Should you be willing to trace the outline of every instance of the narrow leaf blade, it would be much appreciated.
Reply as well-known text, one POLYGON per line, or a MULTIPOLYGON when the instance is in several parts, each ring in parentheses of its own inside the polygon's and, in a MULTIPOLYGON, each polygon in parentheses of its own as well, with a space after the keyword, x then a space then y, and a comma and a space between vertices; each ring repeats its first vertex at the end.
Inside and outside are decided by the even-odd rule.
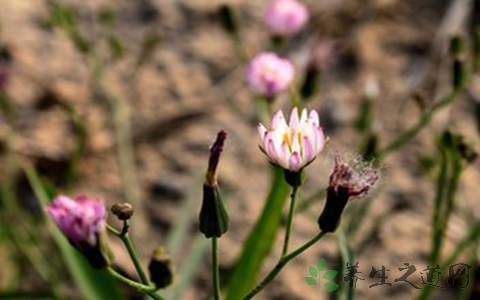
POLYGON ((235 267, 228 287, 226 300, 232 300, 241 299, 255 284, 261 268, 263 260, 270 252, 277 235, 282 215, 283 208, 289 192, 289 188, 284 179, 283 170, 275 166, 272 172, 272 177, 271 188, 261 215, 254 227, 252 229, 245 243, 240 257, 235 267))

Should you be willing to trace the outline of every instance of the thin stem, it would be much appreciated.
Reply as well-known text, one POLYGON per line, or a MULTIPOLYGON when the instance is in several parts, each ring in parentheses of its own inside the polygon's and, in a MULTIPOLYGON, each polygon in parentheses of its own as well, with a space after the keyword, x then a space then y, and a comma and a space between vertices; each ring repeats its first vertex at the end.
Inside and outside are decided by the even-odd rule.
POLYGON ((211 237, 212 243, 212 269, 213 289, 214 299, 216 300, 220 300, 220 285, 219 270, 218 249, 218 241, 216 237, 211 237))
POLYGON ((121 233, 117 229, 112 226, 108 224, 107 223, 106 227, 109 232, 119 237, 120 237, 121 233))
POLYGON ((119 231, 112 226, 108 224, 106 226, 108 231, 120 238, 124 244, 130 256, 135 268, 138 275, 140 279, 143 284, 148 285, 149 283, 148 277, 146 275, 141 265, 134 247, 128 235, 128 232, 124 229, 129 227, 127 222, 125 222, 123 227, 122 232, 119 231))
POLYGON ((123 241, 128 252, 131 258, 133 263, 142 283, 148 285, 149 283, 148 277, 146 275, 142 268, 135 250, 129 237, 128 234, 124 234, 126 235, 121 236, 122 241, 123 241))
POLYGON ((288 247, 293 220, 294 213, 295 209, 296 198, 298 190, 298 186, 296 184, 292 189, 290 205, 288 217, 287 221, 287 225, 285 235, 282 253, 282 256, 285 256, 288 251, 288 247))
POLYGON ((120 274, 111 267, 107 267, 107 271, 115 278, 120 281, 134 288, 140 292, 148 294, 150 297, 156 300, 160 300, 164 298, 155 293, 156 289, 155 287, 142 284, 132 280, 120 274))
POLYGON ((324 232, 320 232, 315 236, 307 242, 289 254, 282 257, 275 266, 257 286, 253 289, 243 298, 244 300, 251 299, 262 290, 264 289, 266 285, 272 281, 279 273, 286 264, 293 259, 305 251, 310 247, 320 240, 325 234, 324 232))
POLYGON ((454 89, 441 100, 434 105, 429 111, 423 113, 421 117, 417 123, 412 127, 397 137, 397 138, 384 148, 378 151, 376 156, 380 159, 387 154, 396 150, 403 146, 420 132, 424 127, 428 125, 430 121, 437 111, 454 101, 459 95, 463 90, 463 86, 462 88, 454 89))

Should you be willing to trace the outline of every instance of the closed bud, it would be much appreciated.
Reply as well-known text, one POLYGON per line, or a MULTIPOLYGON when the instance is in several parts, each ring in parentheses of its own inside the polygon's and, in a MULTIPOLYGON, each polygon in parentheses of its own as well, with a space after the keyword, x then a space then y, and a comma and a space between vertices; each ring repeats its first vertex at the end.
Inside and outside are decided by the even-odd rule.
POLYGON ((461 89, 465 81, 465 67, 463 62, 459 59, 455 59, 453 63, 452 71, 453 73, 452 83, 454 90, 458 91, 459 90, 461 89))
POLYGON ((238 21, 234 10, 231 6, 227 4, 222 4, 219 10, 219 13, 221 20, 223 28, 229 33, 232 34, 238 34, 238 21))
POLYGON ((111 211, 119 220, 124 221, 129 220, 133 214, 134 210, 131 204, 127 203, 116 203, 111 206, 111 211))
POLYGON ((217 135, 217 138, 210 150, 210 155, 207 173, 205 182, 203 186, 203 199, 199 219, 199 229, 207 238, 214 237, 219 237, 228 230, 229 217, 224 205, 219 191, 217 175, 217 168, 221 152, 223 151, 223 146, 227 135, 225 131, 221 130, 217 135))
POLYGON ((319 68, 313 64, 310 64, 307 69, 306 72, 303 84, 302 85, 300 92, 303 99, 309 100, 312 96, 316 94, 319 88, 320 82, 321 73, 319 68))
POLYGON ((228 230, 229 218, 220 195, 218 185, 212 186, 205 184, 203 186, 203 200, 199 220, 199 228, 202 233, 208 238, 215 237, 219 237, 223 234, 228 230))
POLYGON ((480 70, 480 28, 477 28, 474 34, 473 50, 474 62, 474 71, 477 72, 480 70))
POLYGON ((450 39, 450 53, 452 56, 453 57, 457 58, 463 51, 463 41, 461 37, 462 36, 456 35, 450 39))
POLYGON ((164 288, 168 286, 172 283, 173 279, 173 269, 171 260, 170 256, 166 252, 163 247, 158 247, 154 252, 151 259, 148 267, 150 274, 150 279, 155 285, 158 289, 164 288))

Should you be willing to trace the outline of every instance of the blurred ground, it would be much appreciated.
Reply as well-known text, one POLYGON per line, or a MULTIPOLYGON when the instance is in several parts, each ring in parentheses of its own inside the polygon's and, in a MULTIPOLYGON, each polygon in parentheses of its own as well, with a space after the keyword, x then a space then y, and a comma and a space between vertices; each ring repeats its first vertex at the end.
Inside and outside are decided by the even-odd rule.
MULTIPOLYGON (((125 43, 127 59, 112 63, 107 44, 98 45, 106 54, 102 56, 108 64, 104 76, 117 97, 127 98, 130 108, 137 172, 141 193, 132 233, 145 262, 153 248, 162 243, 167 232, 175 223, 181 201, 189 191, 199 189, 207 158, 208 148, 218 129, 223 128, 230 134, 220 168, 222 185, 234 191, 228 205, 231 212, 231 229, 220 243, 222 267, 227 271, 235 262, 246 236, 261 210, 269 179, 266 160, 257 147, 256 123, 252 96, 243 84, 243 70, 230 39, 221 28, 215 16, 221 1, 165 1, 159 0, 123 1, 70 1, 63 1, 79 9, 81 31, 93 42, 102 33, 95 19, 101 10, 108 6, 116 12, 118 21, 114 29, 125 43), (150 62, 132 78, 133 61, 129 56, 138 55, 142 36, 151 30, 159 34, 161 41, 150 62)), ((413 99, 413 94, 422 94, 428 105, 444 93, 449 80, 446 59, 448 32, 468 33, 473 1, 408 0, 330 1, 307 1, 313 15, 308 26, 287 48, 286 54, 292 58, 299 70, 304 69, 314 47, 331 47, 321 85, 321 91, 307 106, 321 111, 321 121, 330 140, 328 147, 309 170, 304 195, 309 195, 325 187, 331 166, 331 154, 336 150, 357 154, 364 138, 351 127, 367 83, 378 82, 379 93, 375 100, 375 129, 384 145, 417 119, 419 108, 413 99)), ((47 18, 46 1, 24 1, 4 0, 0 2, 1 43, 13 56, 13 76, 7 90, 17 109, 15 150, 49 169, 52 177, 62 178, 62 163, 67 160, 74 146, 71 122, 64 110, 51 103, 52 96, 72 105, 87 121, 87 153, 80 165, 79 178, 72 190, 103 197, 109 203, 124 200, 113 127, 108 106, 97 99, 89 87, 90 76, 85 62, 62 31, 46 29, 41 23, 47 18)), ((414 282, 420 283, 419 271, 426 267, 430 244, 430 220, 434 177, 421 170, 419 157, 435 154, 433 134, 448 125, 461 132, 478 149, 479 140, 472 111, 479 94, 473 90, 444 112, 410 144, 384 161, 382 181, 367 220, 353 244, 361 270, 366 278, 372 266, 380 269, 382 264, 391 270, 390 280, 403 274, 397 271, 406 262, 417 265, 414 282), (373 235, 365 236, 374 225, 373 235)), ((309 264, 314 266, 320 257, 332 259, 337 252, 333 236, 294 261, 258 299, 315 299, 328 296, 305 284, 309 264)), ((452 219, 445 248, 449 252, 463 235, 471 219, 479 219, 477 184, 480 180, 478 162, 463 174, 459 196, 459 214, 452 219)), ((236 0, 228 2, 238 9, 242 26, 242 38, 251 54, 266 49, 268 36, 262 21, 263 1, 236 0)), ((368 289, 373 280, 358 283, 357 293, 360 300, 384 296, 393 299, 411 298, 417 292, 406 284, 368 289)), ((295 218, 293 244, 300 244, 318 230, 308 213, 295 218)), ((208 293, 209 277, 205 263, 205 270, 184 299, 203 299, 208 293)), ((281 98, 275 104, 276 108, 289 109, 289 99, 281 98)), ((278 250, 265 262, 265 271, 277 261, 278 250)), ((133 271, 123 255, 117 255, 121 265, 127 270, 133 271)), ((191 235, 196 235, 196 210, 192 215, 191 235)), ((318 215, 323 205, 320 201, 311 208, 318 215)), ((0 279, 9 271, 2 269, 0 279)))

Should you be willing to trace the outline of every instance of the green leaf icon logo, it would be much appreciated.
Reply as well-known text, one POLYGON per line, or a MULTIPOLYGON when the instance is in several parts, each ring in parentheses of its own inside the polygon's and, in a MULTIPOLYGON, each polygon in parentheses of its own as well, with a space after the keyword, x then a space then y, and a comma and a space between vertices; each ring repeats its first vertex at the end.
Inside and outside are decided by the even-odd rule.
POLYGON ((336 290, 337 288, 338 290, 339 285, 337 283, 333 282, 329 282, 325 284, 324 285, 324 286, 327 291, 332 292, 336 290))
POLYGON ((328 280, 332 280, 336 276, 338 272, 334 270, 328 270, 323 276, 324 279, 328 280))
POLYGON ((309 266, 308 269, 311 276, 305 277, 305 280, 309 286, 321 285, 321 280, 319 277, 322 271, 326 270, 325 272, 322 277, 324 279, 331 282, 323 283, 324 288, 329 292, 333 292, 339 288, 339 286, 336 282, 332 281, 339 272, 335 270, 327 270, 326 271, 327 264, 326 260, 322 258, 317 264, 317 269, 313 266, 309 266))
POLYGON ((327 264, 326 260, 323 258, 318 262, 317 267, 318 271, 320 272, 324 270, 326 268, 327 264))
POLYGON ((317 284, 316 280, 314 279, 316 278, 310 277, 305 277, 305 281, 306 281, 308 285, 313 286, 317 284))

